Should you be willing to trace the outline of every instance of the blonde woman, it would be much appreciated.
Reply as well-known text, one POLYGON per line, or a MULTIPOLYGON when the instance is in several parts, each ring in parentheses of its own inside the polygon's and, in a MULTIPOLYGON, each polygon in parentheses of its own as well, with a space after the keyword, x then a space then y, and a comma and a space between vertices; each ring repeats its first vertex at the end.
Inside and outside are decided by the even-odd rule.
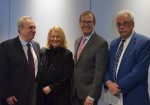
POLYGON ((54 26, 54 27, 50 29, 48 33, 47 42, 45 48, 44 48, 41 60, 41 71, 39 75, 39 88, 38 95, 40 99, 38 101, 38 105, 71 105, 71 79, 73 72, 74 66, 72 53, 67 48, 67 44, 65 36, 65 34, 62 28, 57 26, 54 26))

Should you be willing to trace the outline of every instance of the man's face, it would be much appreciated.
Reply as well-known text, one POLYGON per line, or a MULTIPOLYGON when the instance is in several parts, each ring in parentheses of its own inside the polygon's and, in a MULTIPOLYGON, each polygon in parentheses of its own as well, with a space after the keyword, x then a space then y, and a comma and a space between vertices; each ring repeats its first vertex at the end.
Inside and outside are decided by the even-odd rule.
POLYGON ((116 20, 116 26, 117 28, 121 38, 124 39, 128 38, 131 34, 133 30, 134 26, 134 22, 132 22, 128 15, 124 14, 126 15, 119 16, 116 20))
POLYGON ((22 27, 21 25, 19 29, 21 37, 26 41, 29 42, 34 38, 36 32, 35 28, 36 29, 35 23, 30 19, 25 19, 23 22, 22 27))
POLYGON ((93 17, 90 13, 89 15, 85 15, 81 17, 80 24, 81 30, 84 36, 86 36, 92 33, 94 29, 95 23, 94 25, 93 17))

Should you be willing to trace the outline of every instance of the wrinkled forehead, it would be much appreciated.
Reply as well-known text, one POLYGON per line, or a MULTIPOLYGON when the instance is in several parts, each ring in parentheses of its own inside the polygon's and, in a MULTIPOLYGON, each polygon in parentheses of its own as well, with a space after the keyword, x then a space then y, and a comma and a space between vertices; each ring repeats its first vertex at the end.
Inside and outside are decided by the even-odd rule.
POLYGON ((25 25, 30 26, 35 26, 35 24, 33 20, 28 18, 29 19, 24 19, 22 23, 23 27, 24 25, 27 26, 25 25))
POLYGON ((123 22, 127 21, 128 22, 133 20, 127 15, 120 15, 116 18, 116 22, 123 22))

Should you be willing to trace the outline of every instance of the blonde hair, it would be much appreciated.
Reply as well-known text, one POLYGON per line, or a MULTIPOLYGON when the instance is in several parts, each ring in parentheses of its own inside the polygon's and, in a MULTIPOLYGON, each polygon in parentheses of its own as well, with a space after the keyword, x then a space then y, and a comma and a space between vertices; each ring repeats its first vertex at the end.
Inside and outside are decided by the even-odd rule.
POLYGON ((52 31, 56 31, 60 36, 61 40, 61 46, 59 47, 67 48, 67 43, 66 39, 65 34, 62 28, 58 26, 55 26, 51 28, 48 33, 46 46, 45 47, 49 49, 52 48, 52 47, 50 39, 52 31))

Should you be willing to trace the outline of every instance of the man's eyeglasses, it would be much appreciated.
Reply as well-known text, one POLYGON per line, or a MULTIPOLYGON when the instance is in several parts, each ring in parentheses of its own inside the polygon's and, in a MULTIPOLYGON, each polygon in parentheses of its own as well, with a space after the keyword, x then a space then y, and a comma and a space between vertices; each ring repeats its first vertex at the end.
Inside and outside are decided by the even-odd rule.
POLYGON ((89 24, 93 23, 93 21, 89 21, 81 20, 80 22, 84 23, 85 24, 89 24))
POLYGON ((116 25, 116 27, 122 27, 120 26, 127 27, 133 22, 124 21, 126 22, 120 23, 118 22, 116 25))

